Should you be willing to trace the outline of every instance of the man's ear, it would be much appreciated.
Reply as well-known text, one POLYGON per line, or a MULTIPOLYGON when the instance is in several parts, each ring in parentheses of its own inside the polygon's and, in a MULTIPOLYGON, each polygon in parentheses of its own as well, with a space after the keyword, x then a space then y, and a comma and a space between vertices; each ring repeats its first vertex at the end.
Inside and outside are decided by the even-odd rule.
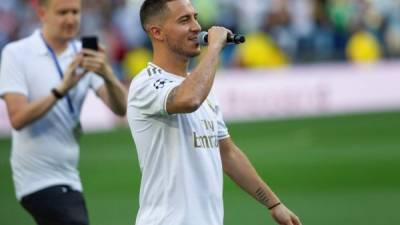
POLYGON ((36 11, 36 13, 38 17, 42 23, 46 20, 46 10, 45 6, 37 6, 36 11))
POLYGON ((154 40, 162 41, 164 40, 163 31, 162 33, 162 28, 160 26, 154 25, 149 25, 148 30, 148 31, 150 35, 154 40))

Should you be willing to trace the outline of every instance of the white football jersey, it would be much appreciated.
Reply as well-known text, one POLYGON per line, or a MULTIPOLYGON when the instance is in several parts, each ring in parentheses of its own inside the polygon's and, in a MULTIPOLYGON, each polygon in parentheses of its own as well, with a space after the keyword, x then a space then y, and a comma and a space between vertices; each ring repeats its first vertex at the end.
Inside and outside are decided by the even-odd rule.
POLYGON ((198 110, 192 113, 168 114, 166 110, 166 100, 171 90, 182 82, 185 78, 169 73, 149 62, 149 66, 139 73, 132 82, 129 92, 127 116, 137 150, 142 176, 140 191, 140 206, 135 225, 223 225, 223 173, 219 147, 219 140, 229 137, 220 109, 214 97, 211 93, 198 110))

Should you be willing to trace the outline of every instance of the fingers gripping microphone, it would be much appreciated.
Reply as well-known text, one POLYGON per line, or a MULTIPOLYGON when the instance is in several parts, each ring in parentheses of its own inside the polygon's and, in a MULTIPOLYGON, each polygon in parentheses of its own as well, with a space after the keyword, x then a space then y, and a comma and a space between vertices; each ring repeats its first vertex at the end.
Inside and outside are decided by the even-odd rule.
MULTIPOLYGON (((243 35, 235 34, 229 34, 228 32, 227 39, 227 43, 234 44, 240 44, 245 42, 245 38, 243 35)), ((198 40, 199 44, 204 46, 208 45, 208 33, 205 31, 203 31, 198 34, 198 40)))

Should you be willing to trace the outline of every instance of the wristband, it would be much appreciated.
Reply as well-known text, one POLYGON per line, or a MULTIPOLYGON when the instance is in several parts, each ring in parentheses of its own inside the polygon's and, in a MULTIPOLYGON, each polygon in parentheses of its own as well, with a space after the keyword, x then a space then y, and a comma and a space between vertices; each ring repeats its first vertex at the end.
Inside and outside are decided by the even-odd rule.
POLYGON ((282 203, 280 202, 277 203, 267 208, 270 210, 280 205, 282 203))
POLYGON ((64 94, 60 93, 56 88, 52 88, 54 89, 51 89, 52 94, 57 98, 55 99, 62 99, 64 96, 64 94))

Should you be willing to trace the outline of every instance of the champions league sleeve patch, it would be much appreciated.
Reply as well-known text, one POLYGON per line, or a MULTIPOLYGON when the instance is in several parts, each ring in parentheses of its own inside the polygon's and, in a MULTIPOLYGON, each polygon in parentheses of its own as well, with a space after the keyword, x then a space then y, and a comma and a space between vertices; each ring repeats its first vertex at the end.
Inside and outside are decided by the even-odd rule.
POLYGON ((174 82, 173 81, 163 78, 161 78, 157 80, 153 83, 153 85, 156 89, 160 89, 164 87, 166 85, 164 84, 170 83, 174 82))

